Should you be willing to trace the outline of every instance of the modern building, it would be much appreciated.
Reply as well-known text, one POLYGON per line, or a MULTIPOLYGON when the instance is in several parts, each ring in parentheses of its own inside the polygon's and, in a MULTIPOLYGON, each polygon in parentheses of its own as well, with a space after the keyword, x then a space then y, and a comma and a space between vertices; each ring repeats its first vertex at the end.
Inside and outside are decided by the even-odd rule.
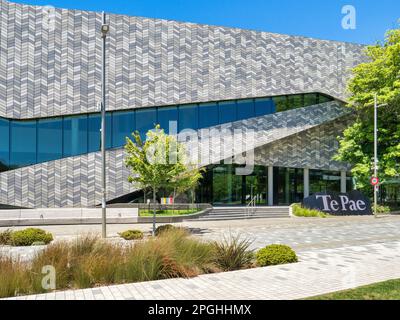
MULTIPOLYGON (((223 162, 212 139, 201 139, 201 149, 217 154, 206 164, 208 168, 197 194, 198 201, 216 204, 245 204, 255 196, 259 205, 280 205, 292 203, 316 191, 346 191, 352 187, 349 164, 331 160, 338 146, 337 138, 352 120, 352 111, 342 105, 346 100, 346 82, 351 68, 366 59, 361 45, 255 31, 109 14, 110 31, 107 40, 107 200, 119 198, 136 191, 127 181, 128 171, 123 163, 125 137, 136 129, 143 134, 157 123, 167 130, 169 121, 177 121, 177 131, 190 128, 200 133, 207 129, 231 128, 255 133, 255 139, 243 136, 223 145, 236 157, 235 144, 252 146, 255 166, 250 175, 235 175, 236 165, 223 162)), ((101 202, 100 116, 98 104, 101 99, 101 13, 16 4, 0 0, 0 204, 25 207, 90 207, 101 202)))

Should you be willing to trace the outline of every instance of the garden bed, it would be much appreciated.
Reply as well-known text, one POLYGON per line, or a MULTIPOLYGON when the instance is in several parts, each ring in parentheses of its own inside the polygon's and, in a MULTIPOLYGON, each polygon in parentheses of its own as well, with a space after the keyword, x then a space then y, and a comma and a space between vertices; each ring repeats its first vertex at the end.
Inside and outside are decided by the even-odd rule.
POLYGON ((49 291, 42 287, 42 280, 45 275, 43 267, 54 267, 55 275, 56 290, 80 289, 93 287, 182 277, 189 278, 202 274, 237 270, 275 264, 296 262, 297 258, 294 254, 289 261, 287 255, 282 255, 281 249, 288 249, 272 247, 268 252, 262 252, 262 259, 249 249, 251 241, 238 237, 232 237, 216 242, 205 242, 191 236, 187 230, 175 227, 164 227, 159 229, 158 236, 141 239, 140 232, 131 231, 124 235, 141 240, 120 242, 110 241, 105 241, 91 235, 83 236, 73 241, 60 241, 47 245, 44 249, 37 252, 30 261, 25 261, 0 254, 0 297, 44 293, 49 291))

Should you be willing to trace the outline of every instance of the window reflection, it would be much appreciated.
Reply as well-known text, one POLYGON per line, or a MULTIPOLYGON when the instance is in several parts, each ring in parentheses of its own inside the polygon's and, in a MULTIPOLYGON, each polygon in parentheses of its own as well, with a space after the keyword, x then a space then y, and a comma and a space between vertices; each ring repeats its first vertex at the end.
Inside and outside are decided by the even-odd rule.
POLYGON ((193 105, 189 105, 179 106, 179 121, 178 130, 181 131, 186 129, 190 129, 197 130, 198 128, 198 106, 195 104, 191 104, 193 105))
POLYGON ((11 121, 11 135, 10 158, 10 165, 14 167, 35 164, 36 162, 36 121, 11 121))
POLYGON ((199 128, 205 128, 214 126, 219 124, 219 116, 218 107, 217 103, 211 103, 207 104, 200 104, 199 107, 199 128))
POLYGON ((237 116, 238 120, 242 120, 251 118, 255 116, 254 104, 254 100, 252 99, 248 99, 246 100, 241 100, 237 102, 237 116))
POLYGON ((131 134, 135 131, 135 113, 132 111, 123 111, 121 112, 114 112, 112 118, 112 147, 115 148, 124 146, 126 142, 126 137, 131 138, 131 134))
POLYGON ((63 153, 64 157, 73 156, 83 154, 88 152, 88 127, 87 123, 88 118, 85 114, 85 116, 76 116, 68 117, 64 118, 63 127, 64 125, 64 148, 63 153))
POLYGON ((3 171, 7 170, 9 163, 9 121, 4 119, 0 119, 0 168, 0 172, 3 171))
POLYGON ((37 126, 38 142, 38 146, 37 162, 44 162, 58 159, 62 157, 62 149, 63 143, 62 139, 63 135, 62 129, 63 130, 62 118, 54 118, 56 119, 39 120, 37 126))
POLYGON ((163 130, 164 128, 164 132, 169 133, 169 131, 170 121, 174 121, 176 122, 175 127, 177 131, 178 119, 178 107, 174 106, 170 107, 166 107, 158 108, 158 123, 163 130))
POLYGON ((149 130, 154 129, 155 124, 157 124, 157 118, 156 109, 154 108, 148 108, 144 109, 138 110, 136 112, 136 130, 140 132, 140 135, 143 141, 144 140, 146 139, 146 134, 149 130))
MULTIPOLYGON (((307 93, 309 94, 288 95, 266 98, 248 99, 197 104, 151 108, 146 108, 135 110, 107 112, 106 117, 106 148, 121 148, 125 143, 126 137, 130 137, 133 131, 138 130, 142 138, 145 139, 147 131, 153 129, 155 124, 159 124, 169 134, 169 121, 176 121, 178 126, 177 130, 206 128, 220 124, 228 123, 274 113, 316 104, 334 100, 330 96, 318 93, 307 93)), ((33 121, 0 119, 0 170, 5 170, 31 164, 54 160, 100 150, 101 144, 100 128, 101 124, 101 113, 74 116, 66 116, 33 121)))

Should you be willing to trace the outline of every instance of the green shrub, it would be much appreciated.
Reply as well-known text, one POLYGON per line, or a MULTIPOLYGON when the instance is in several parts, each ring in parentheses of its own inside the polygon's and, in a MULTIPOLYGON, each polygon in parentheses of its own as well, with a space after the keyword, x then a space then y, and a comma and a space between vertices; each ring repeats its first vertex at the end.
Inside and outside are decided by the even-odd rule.
POLYGON ((298 217, 314 217, 325 218, 329 216, 329 215, 321 211, 316 210, 312 209, 308 209, 303 207, 299 204, 294 204, 292 205, 292 209, 293 215, 294 215, 298 217))
POLYGON ((11 244, 14 246, 29 246, 36 242, 42 242, 46 244, 50 243, 53 239, 53 237, 51 233, 47 233, 47 232, 41 229, 33 228, 28 228, 26 229, 12 232, 11 235, 11 244))
POLYGON ((9 229, 6 230, 0 233, 0 245, 10 245, 11 243, 11 239, 12 231, 9 229))
POLYGON ((297 255, 289 246, 277 244, 273 244, 259 250, 256 254, 256 258, 258 266, 267 266, 294 263, 298 261, 297 255))
POLYGON ((119 233, 119 236, 126 240, 138 240, 143 239, 144 235, 142 231, 138 230, 129 230, 119 233))
MULTIPOLYGON (((377 213, 384 214, 389 214, 391 211, 390 207, 381 205, 377 205, 377 213)), ((374 211, 375 205, 373 205, 373 213, 374 211)))
POLYGON ((177 227, 170 224, 165 224, 167 225, 162 225, 156 228, 155 233, 156 236, 159 236, 163 234, 164 232, 173 230, 178 229, 182 229, 179 227, 177 227))
POLYGON ((240 236, 234 236, 230 235, 229 237, 225 237, 222 241, 214 242, 215 254, 215 262, 218 267, 224 271, 230 271, 242 269, 251 266, 254 255, 253 252, 249 250, 249 248, 252 242, 247 239, 241 239, 240 236))

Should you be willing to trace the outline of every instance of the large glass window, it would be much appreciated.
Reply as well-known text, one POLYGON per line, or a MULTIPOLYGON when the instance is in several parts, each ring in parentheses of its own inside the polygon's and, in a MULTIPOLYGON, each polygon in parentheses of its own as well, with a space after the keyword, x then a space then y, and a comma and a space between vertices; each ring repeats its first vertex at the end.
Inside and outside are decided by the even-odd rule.
POLYGON ((155 125, 156 123, 157 125, 157 116, 156 109, 154 108, 147 108, 145 109, 137 110, 136 113, 136 130, 140 132, 141 137, 144 141, 146 139, 146 135, 149 130, 154 129, 155 125))
POLYGON ((62 158, 63 134, 63 129, 62 118, 57 118, 53 119, 39 120, 37 126, 38 141, 37 152, 38 150, 37 159, 37 163, 44 162, 54 160, 62 158))
POLYGON ((245 200, 244 204, 248 204, 254 198, 256 205, 266 205, 268 200, 267 191, 267 186, 268 182, 267 175, 267 167, 263 166, 254 166, 254 169, 251 175, 243 176, 243 178, 245 181, 245 200))
POLYGON ((178 130, 181 131, 185 129, 190 129, 197 130, 198 128, 198 107, 195 103, 194 105, 191 105, 179 106, 179 121, 178 130))
POLYGON ((221 165, 213 168, 213 203, 218 205, 219 204, 239 205, 242 204, 244 195, 243 190, 243 181, 242 176, 235 175, 234 165, 221 165))
POLYGON ((11 142, 10 165, 14 167, 35 164, 36 162, 36 121, 11 121, 11 142))
POLYGON ((73 156, 83 154, 88 152, 88 118, 85 114, 84 116, 77 116, 65 117, 63 122, 64 128, 64 148, 63 153, 64 157, 73 156))
POLYGON ((341 180, 341 176, 339 171, 312 170, 309 171, 310 189, 310 195, 318 192, 340 192, 341 180))
POLYGON ((301 202, 304 197, 304 173, 303 169, 291 168, 278 167, 274 167, 274 194, 274 204, 279 205, 286 205, 298 202, 301 202))
POLYGON ((270 98, 265 98, 263 99, 256 99, 255 102, 255 115, 258 116, 266 115, 271 114, 275 112, 275 106, 273 100, 270 98))
POLYGON ((288 101, 287 97, 285 96, 276 96, 278 97, 274 97, 273 100, 276 107, 276 112, 281 112, 289 110, 288 101))
POLYGON ((10 142, 9 135, 9 121, 4 119, 0 119, 0 168, 0 172, 3 171, 7 170, 9 162, 9 140, 10 142))
POLYGON ((332 97, 331 99, 330 97, 323 94, 318 94, 319 103, 322 104, 320 103, 324 103, 332 101, 332 97))
MULTIPOLYGON (((88 116, 88 152, 96 152, 101 150, 101 114, 92 114, 88 116)), ((106 149, 111 148, 112 144, 112 117, 111 113, 106 113, 106 149)))
POLYGON ((227 102, 220 102, 219 105, 219 120, 221 124, 227 123, 234 122, 237 120, 237 110, 236 101, 231 101, 227 102))
POLYGON ((205 128, 214 126, 219 124, 219 112, 217 103, 208 103, 206 104, 200 104, 199 107, 199 128, 205 128))
MULTIPOLYGON (((135 130, 140 132, 142 139, 146 138, 147 131, 153 129, 157 123, 169 134, 170 121, 176 121, 178 132, 185 129, 199 129, 264 115, 331 101, 334 99, 322 93, 309 93, 307 94, 287 95, 268 98, 260 98, 229 101, 154 108, 148 108, 135 110, 108 112, 106 116, 106 148, 119 148, 125 144, 125 138, 135 130)), ((0 170, 7 170, 9 165, 14 168, 38 162, 43 162, 100 150, 101 136, 100 132, 101 122, 101 114, 74 116, 67 116, 51 119, 40 119, 36 121, 32 121, 0 119, 0 170), (30 134, 26 141, 36 140, 32 143, 21 142, 21 132, 30 134)))
POLYGON ((126 137, 132 138, 132 134, 135 130, 135 113, 132 111, 123 111, 121 112, 114 112, 112 118, 112 131, 113 129, 112 138, 112 147, 116 148, 117 147, 123 147, 126 143, 126 137))
POLYGON ((252 99, 247 99, 245 100, 239 100, 237 103, 237 116, 238 120, 242 120, 251 118, 255 116, 254 104, 254 100, 252 99))
POLYGON ((293 109, 300 108, 304 106, 304 99, 303 101, 304 96, 302 95, 291 95, 289 96, 288 97, 288 107, 289 109, 293 109))
POLYGON ((317 94, 313 93, 309 93, 311 94, 305 94, 304 97, 304 106, 309 106, 318 104, 318 99, 317 94))
POLYGON ((175 105, 170 107, 166 107, 160 108, 158 110, 158 123, 163 130, 164 128, 164 132, 169 133, 170 131, 170 122, 175 122, 174 126, 176 131, 178 130, 178 109, 175 105))

